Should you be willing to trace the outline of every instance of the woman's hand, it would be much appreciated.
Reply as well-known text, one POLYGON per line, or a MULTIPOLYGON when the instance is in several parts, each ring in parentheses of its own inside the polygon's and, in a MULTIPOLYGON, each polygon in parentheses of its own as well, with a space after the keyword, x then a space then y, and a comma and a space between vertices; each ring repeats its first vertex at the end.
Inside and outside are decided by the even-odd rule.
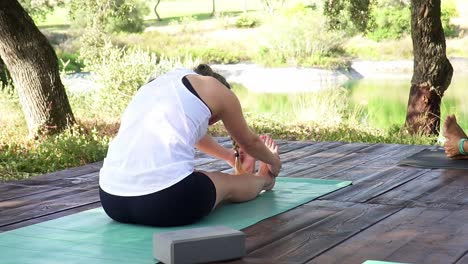
POLYGON ((250 173, 255 173, 256 159, 250 155, 241 148, 239 148, 239 158, 242 166, 242 170, 245 172, 250 173))

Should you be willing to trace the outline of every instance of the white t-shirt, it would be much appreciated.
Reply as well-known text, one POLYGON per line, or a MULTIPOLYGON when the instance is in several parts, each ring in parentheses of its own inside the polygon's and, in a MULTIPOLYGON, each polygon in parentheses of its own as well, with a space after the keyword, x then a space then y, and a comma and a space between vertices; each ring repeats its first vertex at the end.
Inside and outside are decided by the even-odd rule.
POLYGON ((170 187, 183 179, 194 171, 195 144, 206 134, 211 113, 207 106, 184 86, 181 79, 187 74, 197 74, 192 71, 184 69, 178 69, 161 76, 140 88, 125 110, 121 120, 121 124, 118 134, 111 142, 100 173, 99 182, 101 188, 107 193, 120 196, 137 196, 152 193, 170 187))

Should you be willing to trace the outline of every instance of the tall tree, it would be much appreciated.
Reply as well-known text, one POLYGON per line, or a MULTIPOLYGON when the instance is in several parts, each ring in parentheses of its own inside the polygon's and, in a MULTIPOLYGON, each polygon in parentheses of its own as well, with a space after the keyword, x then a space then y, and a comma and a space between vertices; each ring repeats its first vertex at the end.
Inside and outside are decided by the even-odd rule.
MULTIPOLYGON (((453 73, 453 69, 449 61, 446 56, 446 46, 445 37, 441 21, 441 0, 411 0, 411 33, 413 45, 414 61, 414 69, 409 96, 407 110, 405 125, 409 132, 414 134, 419 133, 430 135, 438 135, 440 126, 440 105, 444 93, 450 84, 453 73)), ((372 1, 368 0, 326 0, 324 13, 329 19, 331 27, 340 27, 339 23, 340 14, 349 13, 354 24, 361 30, 366 30, 368 26, 369 15, 372 5, 372 1)))
POLYGON ((63 85, 60 78, 57 57, 52 47, 46 38, 38 29, 31 18, 17 0, 1 0, 0 5, 0 56, 3 60, 10 73, 18 93, 29 131, 32 136, 58 132, 75 123, 74 117, 63 85))
POLYGON ((216 12, 215 4, 215 0, 212 0, 212 9, 211 16, 214 16, 216 12))
POLYGON ((0 90, 4 88, 8 85, 10 80, 9 79, 9 74, 3 61, 0 56, 0 90))
POLYGON ((160 16, 157 11, 157 9, 160 3, 160 0, 157 0, 157 1, 154 8, 154 12, 157 17, 157 20, 159 21, 163 20, 160 18, 160 16))
POLYGON ((414 62, 414 69, 409 96, 406 120, 406 125, 411 133, 422 133, 428 135, 438 135, 440 127, 440 107, 442 98, 451 81, 453 73, 453 68, 446 56, 446 46, 445 37, 441 21, 441 0, 411 0, 411 32, 413 44, 414 62))

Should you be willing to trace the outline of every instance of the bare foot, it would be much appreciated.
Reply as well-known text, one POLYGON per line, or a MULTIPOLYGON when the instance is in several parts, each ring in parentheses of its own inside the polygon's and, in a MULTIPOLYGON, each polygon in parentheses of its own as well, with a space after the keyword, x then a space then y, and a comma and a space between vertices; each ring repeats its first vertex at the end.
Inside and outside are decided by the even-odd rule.
POLYGON ((461 138, 467 138, 467 136, 458 124, 454 115, 448 115, 444 123, 443 135, 446 139, 444 145, 445 153, 449 158, 462 159, 468 158, 467 156, 461 155, 459 150, 458 143, 461 138))
POLYGON ((264 190, 272 190, 275 184, 276 180, 276 178, 272 176, 268 167, 268 164, 261 161, 259 163, 259 169, 257 175, 257 176, 262 177, 263 177, 267 180, 264 186, 264 190))
POLYGON ((254 174, 255 172, 256 159, 250 155, 242 149, 239 149, 240 160, 242 165, 242 168, 239 168, 244 172, 242 173, 247 173, 254 174))
MULTIPOLYGON (((273 154, 279 158, 279 156, 278 147, 274 141, 270 136, 266 135, 262 135, 260 138, 263 140, 266 146, 273 154)), ((279 166, 279 167, 275 169, 272 168, 272 165, 268 164, 267 167, 268 165, 270 175, 276 177, 278 174, 281 167, 281 162, 279 166)))

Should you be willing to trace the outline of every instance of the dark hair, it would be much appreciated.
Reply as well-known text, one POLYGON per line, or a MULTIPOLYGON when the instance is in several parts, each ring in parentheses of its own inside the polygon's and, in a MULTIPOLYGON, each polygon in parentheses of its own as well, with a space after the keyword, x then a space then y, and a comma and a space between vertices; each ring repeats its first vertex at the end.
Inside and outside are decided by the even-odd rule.
POLYGON ((204 76, 209 76, 213 77, 219 81, 229 89, 231 89, 231 87, 230 85, 223 76, 216 72, 214 72, 210 66, 206 64, 200 64, 193 70, 197 73, 204 76))

